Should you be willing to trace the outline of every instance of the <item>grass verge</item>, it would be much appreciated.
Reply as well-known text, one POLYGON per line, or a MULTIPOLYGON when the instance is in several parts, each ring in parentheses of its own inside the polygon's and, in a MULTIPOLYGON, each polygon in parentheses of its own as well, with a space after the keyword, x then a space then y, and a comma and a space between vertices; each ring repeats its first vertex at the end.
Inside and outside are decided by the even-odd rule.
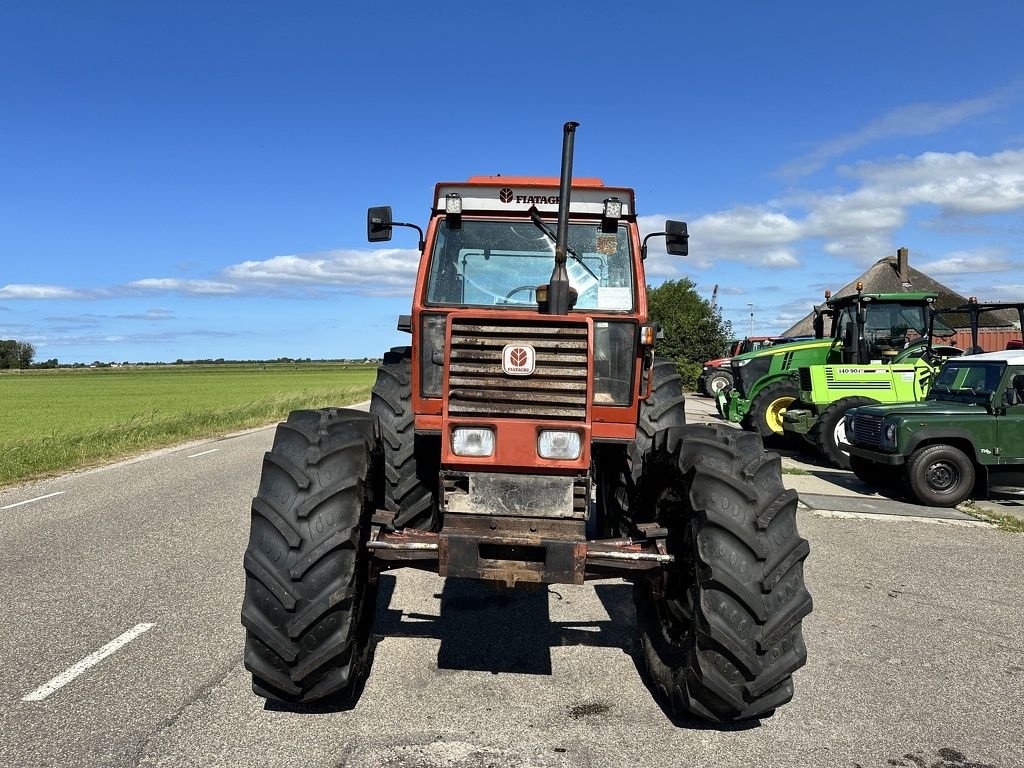
POLYGON ((208 381, 204 371, 195 376, 161 376, 150 373, 117 379, 119 390, 106 393, 102 399, 95 396, 90 377, 61 382, 63 398, 58 407, 50 397, 52 388, 48 380, 33 381, 26 392, 8 392, 11 401, 19 397, 18 411, 0 419, 0 482, 2 486, 103 463, 154 449, 270 424, 283 419, 291 410, 352 404, 368 399, 374 371, 368 367, 358 371, 331 371, 328 377, 322 369, 312 376, 305 372, 235 373, 208 381), (123 399, 131 400, 130 408, 120 406, 123 399), (58 422, 53 419, 55 409, 63 416, 58 422))
POLYGON ((1001 530, 1013 533, 1024 533, 1024 519, 1011 515, 998 513, 980 507, 971 501, 963 503, 956 508, 962 512, 983 521, 995 524, 1001 530))

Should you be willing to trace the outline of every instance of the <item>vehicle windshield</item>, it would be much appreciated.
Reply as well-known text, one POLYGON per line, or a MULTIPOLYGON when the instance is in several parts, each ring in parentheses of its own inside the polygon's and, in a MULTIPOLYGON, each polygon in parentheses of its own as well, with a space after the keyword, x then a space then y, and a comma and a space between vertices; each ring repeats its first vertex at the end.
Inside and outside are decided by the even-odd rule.
POLYGON ((930 400, 981 403, 987 403, 998 387, 1006 368, 1005 362, 971 362, 958 358, 945 363, 932 384, 926 399, 930 400))
MULTIPOLYGON (((869 358, 876 359, 896 354, 918 340, 924 338, 928 330, 927 309, 919 303, 884 302, 873 301, 865 303, 866 315, 864 333, 869 358)), ((856 323, 856 305, 849 305, 840 309, 838 318, 833 327, 834 338, 843 340, 848 326, 856 323)), ((953 336, 956 332, 937 316, 934 323, 934 335, 938 338, 953 336)))
MULTIPOLYGON (((445 220, 439 224, 433 249, 427 287, 427 303, 449 306, 473 306, 517 308, 536 305, 536 287, 548 283, 554 266, 555 247, 547 235, 530 221, 492 221, 463 219, 459 228, 451 228, 445 220)), ((579 293, 575 310, 629 311, 633 309, 634 286, 630 240, 627 226, 619 226, 616 232, 604 232, 600 223, 570 223, 568 244, 586 266, 569 257, 566 264, 571 286, 579 293)))

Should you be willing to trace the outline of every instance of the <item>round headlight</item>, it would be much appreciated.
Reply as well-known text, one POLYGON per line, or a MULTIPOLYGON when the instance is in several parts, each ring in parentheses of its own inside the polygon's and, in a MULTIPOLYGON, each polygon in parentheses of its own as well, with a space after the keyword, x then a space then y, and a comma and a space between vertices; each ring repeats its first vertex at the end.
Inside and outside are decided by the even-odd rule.
POLYGON ((896 423, 891 423, 885 426, 885 440, 889 443, 895 443, 896 431, 896 423))

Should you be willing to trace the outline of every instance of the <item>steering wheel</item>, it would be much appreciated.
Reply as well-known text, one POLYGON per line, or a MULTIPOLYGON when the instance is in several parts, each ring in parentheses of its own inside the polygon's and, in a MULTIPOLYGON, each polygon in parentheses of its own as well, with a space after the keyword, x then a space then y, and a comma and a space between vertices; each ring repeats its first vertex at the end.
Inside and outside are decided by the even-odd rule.
POLYGON ((535 293, 536 291, 536 286, 532 285, 522 285, 524 286, 519 286, 512 289, 504 296, 506 303, 517 293, 523 291, 529 291, 535 293))
POLYGON ((893 359, 893 362, 901 362, 915 358, 919 358, 931 365, 934 366, 941 362, 941 358, 931 349, 926 338, 921 338, 913 341, 893 359))

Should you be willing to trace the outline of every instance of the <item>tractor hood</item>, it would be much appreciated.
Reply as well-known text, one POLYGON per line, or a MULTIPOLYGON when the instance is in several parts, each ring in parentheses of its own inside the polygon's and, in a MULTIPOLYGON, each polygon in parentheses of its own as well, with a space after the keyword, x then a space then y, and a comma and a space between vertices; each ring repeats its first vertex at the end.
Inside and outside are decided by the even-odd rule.
POLYGON ((759 350, 738 355, 730 359, 734 362, 738 361, 771 356, 777 354, 784 354, 788 352, 793 352, 801 350, 817 348, 829 348, 834 341, 830 339, 815 339, 813 340, 798 341, 775 345, 759 350))
POLYGON ((712 368, 727 367, 729 364, 731 359, 732 358, 728 357, 721 358, 705 361, 703 365, 707 368, 709 367, 712 368))
POLYGON ((950 401, 926 400, 917 402, 899 403, 888 405, 860 406, 856 411, 860 414, 876 416, 883 418, 895 416, 913 418, 925 418, 933 416, 946 416, 969 415, 981 413, 986 413, 986 408, 980 404, 950 401))

